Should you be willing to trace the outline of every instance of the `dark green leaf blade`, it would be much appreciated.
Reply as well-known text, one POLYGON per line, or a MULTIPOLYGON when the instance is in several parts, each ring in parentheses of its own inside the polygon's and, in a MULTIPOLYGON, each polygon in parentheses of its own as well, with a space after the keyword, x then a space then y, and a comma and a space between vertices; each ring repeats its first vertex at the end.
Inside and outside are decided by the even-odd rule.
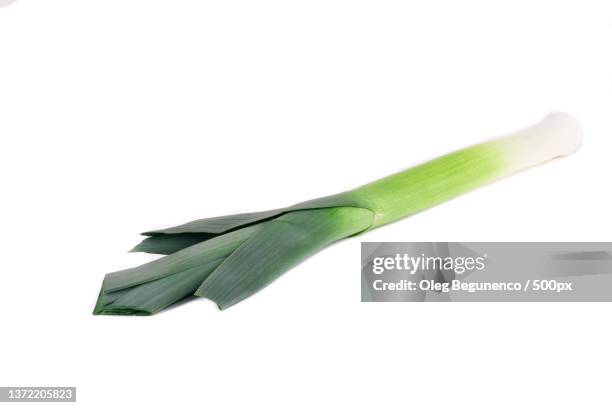
POLYGON ((221 235, 212 239, 196 244, 174 253, 137 267, 106 274, 103 284, 103 291, 107 293, 127 288, 166 277, 207 263, 227 256, 266 224, 258 224, 252 226, 221 235))
POLYGON ((106 294, 102 291, 93 314, 118 315, 152 315, 174 304, 187 297, 192 296, 194 292, 203 281, 224 259, 219 259, 166 277, 129 288, 106 294))
POLYGON ((368 228, 374 222, 374 215, 370 210, 352 207, 335 207, 312 210, 294 211, 267 222, 264 227, 233 252, 218 268, 214 270, 194 294, 213 300, 220 309, 225 309, 253 294, 273 281, 293 266, 335 241, 360 232, 368 228))
POLYGON ((169 228, 145 232, 141 235, 150 236, 165 234, 201 233, 218 234, 224 233, 278 217, 284 214, 299 210, 321 209, 325 208, 340 207, 370 208, 370 203, 362 197, 356 196, 352 191, 342 193, 323 197, 303 202, 284 208, 258 212, 245 213, 201 219, 177 226, 169 228))
POLYGON ((142 252, 154 254, 161 254, 168 255, 191 246, 218 236, 219 235, 208 233, 181 233, 177 234, 157 234, 146 238, 139 244, 133 248, 130 252, 142 252))
POLYGON ((276 209, 267 211, 248 213, 236 214, 232 215, 208 218, 193 221, 174 227, 146 232, 141 235, 152 236, 159 234, 203 233, 220 234, 266 220, 277 216, 283 213, 286 209, 276 209))

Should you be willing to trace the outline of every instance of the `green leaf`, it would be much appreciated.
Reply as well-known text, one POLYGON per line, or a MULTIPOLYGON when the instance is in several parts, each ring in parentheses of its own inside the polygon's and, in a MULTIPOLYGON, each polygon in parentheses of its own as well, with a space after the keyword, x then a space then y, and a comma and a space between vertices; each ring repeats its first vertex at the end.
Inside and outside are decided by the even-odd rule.
POLYGON ((150 315, 156 313, 177 302, 192 295, 201 283, 224 259, 221 258, 169 276, 129 288, 109 293, 101 292, 95 309, 94 314, 129 315, 150 315))
POLYGON ((191 246, 218 236, 217 234, 205 233, 178 233, 176 234, 157 234, 146 238, 139 244, 133 248, 130 252, 142 252, 156 254, 163 254, 165 255, 173 253, 191 246))
MULTIPOLYGON (((229 258, 237 271, 228 274, 228 280, 241 279, 238 269, 248 273, 249 268, 243 268, 246 262, 250 268, 258 265, 268 269, 268 273, 258 275, 254 281, 245 280, 240 298, 245 297, 262 287, 265 282, 329 243, 366 229, 373 222, 373 215, 369 210, 353 208, 332 207, 318 210, 299 210, 288 213, 277 218, 210 238, 211 234, 193 234, 206 241, 194 244, 171 254, 138 267, 107 274, 105 278, 93 314, 132 315, 148 315, 153 314, 193 294, 214 271, 229 258), (250 247, 256 248, 255 259, 270 253, 269 262, 262 264, 244 257, 250 247), (236 257, 231 256, 238 249, 242 249, 236 257)), ((167 249, 172 245, 190 243, 184 233, 149 237, 148 245, 153 242, 158 248, 167 249)), ((228 307, 229 303, 219 299, 220 307, 228 307)))
POLYGON ((258 212, 238 214, 208 218, 197 220, 171 228, 146 232, 141 235, 152 236, 160 234, 204 233, 219 234, 243 227, 280 215, 286 209, 273 210, 258 212))
POLYGON ((237 249, 216 269, 208 277, 194 294, 213 300, 219 308, 224 309, 248 297, 267 285, 298 263, 333 242, 367 229, 374 221, 374 214, 366 209, 351 207, 334 207, 314 210, 293 211, 267 222, 261 229, 237 249))
POLYGON ((155 280, 226 257, 243 242, 259 230, 264 224, 258 224, 222 235, 187 248, 137 267, 107 274, 103 283, 103 292, 110 292, 123 289, 155 280))
POLYGON ((201 234, 210 234, 217 235, 275 218, 292 211, 338 207, 346 207, 369 208, 368 204, 368 200, 358 196, 350 192, 345 192, 339 194, 323 197, 299 203, 289 207, 266 211, 231 215, 201 219, 170 228, 145 232, 142 235, 153 237, 164 235, 201 234))

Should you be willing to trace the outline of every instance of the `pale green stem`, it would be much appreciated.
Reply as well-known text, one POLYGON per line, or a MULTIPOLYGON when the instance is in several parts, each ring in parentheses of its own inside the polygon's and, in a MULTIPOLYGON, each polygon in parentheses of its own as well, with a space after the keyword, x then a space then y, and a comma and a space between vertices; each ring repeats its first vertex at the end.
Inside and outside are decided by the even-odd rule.
POLYGON ((376 214, 372 228, 397 220, 453 198, 481 186, 522 170, 561 156, 565 156, 577 150, 581 143, 581 132, 579 124, 571 116, 560 113, 554 113, 549 115, 539 123, 529 128, 457 151, 353 190, 345 194, 364 204, 376 214))

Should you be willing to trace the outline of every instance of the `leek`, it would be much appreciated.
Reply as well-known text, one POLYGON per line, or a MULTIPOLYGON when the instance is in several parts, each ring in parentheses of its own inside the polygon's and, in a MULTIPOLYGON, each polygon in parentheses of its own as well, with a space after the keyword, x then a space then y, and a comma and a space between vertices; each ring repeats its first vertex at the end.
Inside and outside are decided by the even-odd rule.
POLYGON ((514 133, 457 151, 350 191, 274 210, 202 219, 171 228, 143 233, 148 237, 132 250, 168 255, 141 266, 106 274, 93 314, 132 315, 151 315, 193 295, 210 299, 221 309, 227 308, 254 294, 298 263, 332 243, 414 214, 498 179, 577 150, 581 142, 581 132, 578 122, 567 114, 553 113, 534 126, 514 133))

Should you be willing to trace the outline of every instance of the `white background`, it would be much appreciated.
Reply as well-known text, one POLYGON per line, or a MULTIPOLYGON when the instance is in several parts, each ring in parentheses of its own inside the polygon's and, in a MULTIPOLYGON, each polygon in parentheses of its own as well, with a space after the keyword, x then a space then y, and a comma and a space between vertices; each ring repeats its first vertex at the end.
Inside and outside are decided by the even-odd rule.
POLYGON ((79 407, 135 406, 279 407, 348 406, 581 406, 610 406, 610 304, 360 304, 360 238, 372 241, 610 241, 610 186, 612 139, 612 7, 604 1, 384 1, 20 0, 0 10, 0 164, 1 176, 0 385, 77 385, 79 407), (359 238, 337 244, 300 265, 257 295, 224 312, 200 299, 147 319, 91 315, 103 274, 151 260, 151 255, 125 253, 139 241, 138 232, 204 217, 273 208, 349 189, 440 154, 534 123, 551 110, 570 111, 582 121, 586 140, 577 155, 533 169, 359 238))

